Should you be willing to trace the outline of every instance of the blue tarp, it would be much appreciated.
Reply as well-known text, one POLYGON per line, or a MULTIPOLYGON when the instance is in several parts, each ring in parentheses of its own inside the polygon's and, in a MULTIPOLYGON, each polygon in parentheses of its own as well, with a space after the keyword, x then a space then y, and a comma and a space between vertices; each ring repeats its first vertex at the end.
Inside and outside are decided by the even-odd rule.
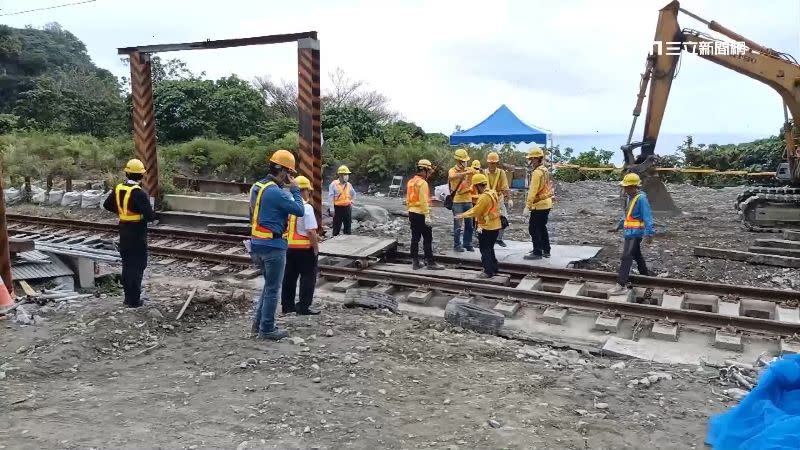
POLYGON ((716 450, 744 449, 749 450, 787 450, 800 448, 800 355, 787 355, 771 364, 761 376, 755 388, 736 406, 724 413, 711 418, 706 442, 716 450))
POLYGON ((527 143, 533 142, 545 146, 548 132, 530 126, 521 121, 506 105, 502 105, 493 114, 477 125, 469 129, 456 132, 450 136, 450 145, 471 144, 484 144, 527 143))

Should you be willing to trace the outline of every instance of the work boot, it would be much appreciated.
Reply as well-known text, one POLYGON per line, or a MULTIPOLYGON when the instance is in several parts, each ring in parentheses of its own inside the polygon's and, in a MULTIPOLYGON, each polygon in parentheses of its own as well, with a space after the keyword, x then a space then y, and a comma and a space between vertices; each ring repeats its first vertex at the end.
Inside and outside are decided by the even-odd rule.
POLYGON ((272 332, 264 333, 259 333, 258 338, 265 340, 278 341, 284 338, 288 337, 289 333, 285 330, 275 327, 272 332))
POLYGON ((420 259, 414 258, 412 261, 412 269, 414 270, 418 270, 423 268, 423 266, 419 260, 420 259))
POLYGON ((542 259, 542 255, 533 253, 530 253, 523 256, 523 259, 528 260, 538 260, 542 259))
POLYGON ((462 252, 466 252, 465 251, 464 247, 460 246, 456 246, 455 248, 454 246, 454 252, 458 252, 458 253, 462 252))
POLYGON ((436 262, 432 260, 428 260, 426 263, 426 268, 429 270, 444 270, 444 267, 440 266, 436 262))
POLYGON ((545 253, 544 252, 542 256, 545 258, 550 258, 551 256, 552 255, 548 252, 545 253))
POLYGON ((607 295, 611 296, 623 294, 627 291, 627 287, 616 284, 615 286, 607 291, 607 295))
POLYGON ((477 278, 482 279, 487 279, 492 278, 492 275, 490 275, 484 272, 480 272, 482 273, 478 274, 477 278))
POLYGON ((464 249, 469 252, 473 252, 475 251, 474 247, 470 246, 471 247, 465 247, 464 249))
POLYGON ((507 245, 503 240, 499 240, 495 243, 500 246, 505 248, 507 245))

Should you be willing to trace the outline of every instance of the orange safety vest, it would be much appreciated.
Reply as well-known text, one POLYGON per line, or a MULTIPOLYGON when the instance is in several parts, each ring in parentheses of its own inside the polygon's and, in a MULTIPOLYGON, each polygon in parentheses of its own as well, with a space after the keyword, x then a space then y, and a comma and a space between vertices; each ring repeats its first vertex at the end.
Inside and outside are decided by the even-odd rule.
POLYGON ((407 184, 406 193, 406 205, 408 208, 415 207, 420 207, 423 201, 429 205, 430 198, 422 199, 420 197, 420 188, 422 184, 426 182, 423 178, 417 175, 410 179, 407 184))
MULTIPOLYGON (((454 190, 448 180, 448 186, 452 194, 455 195, 464 194, 472 190, 471 185, 471 178, 472 174, 467 174, 456 187, 454 190)), ((457 167, 453 167, 457 170, 458 171, 457 167)), ((473 172, 475 170, 470 168, 473 172)))
POLYGON ((127 185, 123 183, 119 183, 115 188, 114 194, 119 218, 120 222, 140 222, 143 218, 143 214, 132 212, 129 208, 129 204, 133 191, 142 188, 138 185, 127 185), (122 201, 120 201, 120 192, 124 192, 123 195, 122 201))
MULTIPOLYGON (((310 239, 306 236, 299 234, 296 227, 297 221, 297 216, 291 214, 289 217, 287 229, 283 236, 287 241, 289 249, 311 249, 312 247, 310 239)), ((305 200, 303 204, 307 204, 305 200)))
POLYGON ((641 194, 636 194, 630 202, 624 221, 624 229, 644 229, 645 227, 644 221, 637 219, 632 216, 632 212, 641 194))
POLYGON ((261 225, 258 222, 261 201, 264 190, 270 186, 277 185, 274 181, 263 183, 259 181, 253 185, 259 187, 257 194, 251 220, 251 237, 262 239, 273 239, 273 235, 272 231, 261 225))
POLYGON ((489 223, 490 221, 495 220, 500 218, 500 213, 498 209, 499 202, 498 195, 495 191, 487 190, 485 194, 489 195, 492 200, 492 205, 489 209, 484 215, 477 218, 479 225, 484 225, 489 223))
MULTIPOLYGON (((533 201, 534 203, 550 198, 554 197, 554 191, 550 174, 547 170, 541 169, 543 176, 543 181, 538 191, 535 196, 533 201)), ((534 169, 539 171, 541 166, 534 169)))
POLYGON ((351 206, 352 202, 351 195, 351 191, 349 182, 344 184, 344 188, 339 180, 336 180, 336 188, 338 192, 334 200, 334 206, 351 206))

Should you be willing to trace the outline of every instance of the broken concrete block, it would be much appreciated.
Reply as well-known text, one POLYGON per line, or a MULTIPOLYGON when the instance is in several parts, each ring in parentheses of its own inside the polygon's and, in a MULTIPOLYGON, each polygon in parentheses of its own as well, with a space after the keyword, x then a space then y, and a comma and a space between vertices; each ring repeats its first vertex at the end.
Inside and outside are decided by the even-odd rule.
POLYGON ((671 323, 662 321, 658 321, 653 324, 651 331, 651 337, 658 339, 672 341, 678 341, 678 325, 675 323, 671 323))
POLYGON ((775 320, 785 322, 800 323, 800 310, 796 307, 792 308, 779 305, 776 305, 775 314, 775 320))
POLYGON ((388 284, 378 284, 380 285, 374 287, 374 288, 370 289, 371 291, 381 293, 388 295, 392 294, 396 289, 395 286, 388 284))
POLYGON ((238 278, 245 279, 252 279, 257 277, 262 274, 262 270, 257 268, 249 268, 241 271, 236 274, 237 279, 238 278))
POLYGON ((547 323, 558 324, 560 325, 565 323, 568 313, 568 309, 559 307, 548 307, 540 317, 541 320, 547 323))
POLYGON ((537 277, 533 277, 529 275, 529 276, 524 277, 516 287, 516 289, 532 291, 538 290, 542 290, 542 280, 537 277))
POLYGON ((740 316, 740 312, 741 302, 730 302, 721 300, 718 304, 718 313, 721 315, 737 317, 740 316))
POLYGON ((686 298, 685 294, 676 295, 674 294, 665 293, 663 297, 661 306, 666 309, 674 309, 679 310, 683 308, 683 304, 686 298))
POLYGON ((407 297, 407 301, 413 303, 418 304, 425 305, 429 302, 433 295, 433 292, 429 290, 417 290, 410 293, 407 297))
POLYGON ((520 307, 519 302, 512 302, 500 301, 495 305, 494 310, 502 314, 507 318, 513 318, 518 311, 520 307))
POLYGON ((345 292, 349 289, 354 288, 358 286, 358 280, 350 278, 346 278, 334 285, 331 289, 335 292, 345 292))
POLYGON ((226 265, 217 265, 210 268, 209 271, 212 275, 220 276, 228 272, 230 268, 226 265))
POLYGON ((587 293, 587 288, 585 282, 577 282, 569 281, 563 286, 561 293, 562 295, 577 296, 585 296, 587 293))
POLYGON ((621 294, 608 295, 608 300, 613 302, 622 303, 629 303, 633 302, 634 298, 634 293, 632 289, 628 289, 621 294))
POLYGON ((606 331, 614 333, 617 333, 622 319, 618 316, 605 316, 601 314, 596 320, 593 329, 600 331, 606 331))
POLYGON ((165 258, 158 261, 157 260, 157 264, 162 265, 170 265, 176 262, 177 260, 173 258, 165 258))
POLYGON ((800 341, 785 339, 785 338, 780 340, 779 348, 781 355, 788 354, 795 354, 800 353, 800 341))
POLYGON ((734 333, 725 332, 718 329, 715 334, 715 338, 713 346, 721 349, 742 352, 744 348, 741 335, 734 333))

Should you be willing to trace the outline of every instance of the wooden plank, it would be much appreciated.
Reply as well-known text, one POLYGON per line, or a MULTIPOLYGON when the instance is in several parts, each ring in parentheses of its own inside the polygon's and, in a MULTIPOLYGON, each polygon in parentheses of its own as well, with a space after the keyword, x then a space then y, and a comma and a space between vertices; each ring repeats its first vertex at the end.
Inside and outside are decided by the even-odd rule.
POLYGON ((16 253, 35 250, 35 245, 33 240, 21 239, 14 237, 9 237, 9 249, 10 253, 16 253))
POLYGON ((756 253, 741 251, 715 248, 701 247, 695 247, 694 252, 695 256, 741 261, 753 264, 759 264, 783 267, 800 268, 800 258, 756 253))
POLYGON ((379 255, 396 249, 397 245, 397 240, 393 239, 385 239, 353 235, 340 235, 321 242, 319 254, 355 258, 366 258, 379 255))
POLYGON ((455 280, 475 282, 477 280, 488 284, 506 286, 509 284, 510 275, 504 274, 497 275, 489 279, 477 279, 481 271, 475 270, 459 269, 429 270, 424 268, 412 271, 410 264, 382 263, 370 267, 371 270, 377 270, 386 272, 422 275, 428 276, 434 278, 441 278, 455 280))
POLYGON ((756 239, 754 246, 759 247, 779 248, 784 249, 791 249, 800 250, 800 241, 791 240, 785 239, 756 239))
POLYGON ((197 291, 197 288, 194 288, 190 293, 185 303, 184 303, 175 320, 179 320, 182 316, 187 308, 189 304, 195 295, 197 291))
POLYGON ((27 296, 32 297, 36 297, 37 293, 25 280, 21 280, 20 279, 19 284, 27 296))
POLYGON ((170 246, 170 248, 175 249, 183 249, 188 247, 196 243, 197 242, 190 241, 186 241, 177 244, 173 246, 170 246))
POLYGON ((778 255, 797 258, 800 258, 800 249, 784 248, 767 247, 755 246, 751 246, 748 250, 753 253, 767 254, 774 255, 778 255))

